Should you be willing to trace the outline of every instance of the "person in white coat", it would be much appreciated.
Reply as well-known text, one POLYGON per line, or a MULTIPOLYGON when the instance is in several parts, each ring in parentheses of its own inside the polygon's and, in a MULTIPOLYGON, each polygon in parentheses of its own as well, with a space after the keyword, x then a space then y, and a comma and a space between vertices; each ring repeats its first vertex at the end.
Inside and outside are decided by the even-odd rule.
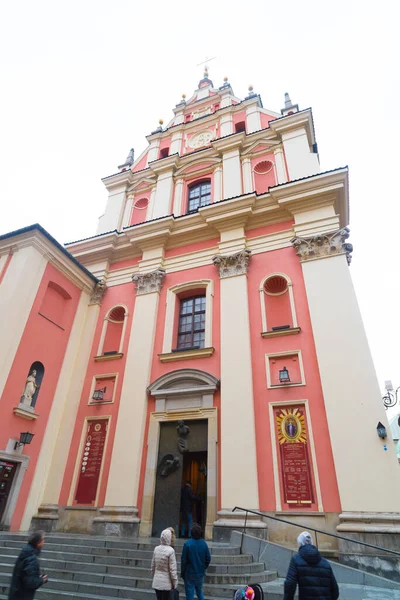
POLYGON ((160 540, 161 544, 154 549, 151 568, 153 579, 152 586, 156 593, 157 600, 169 600, 170 591, 178 587, 177 565, 175 551, 171 545, 172 535, 170 529, 165 529, 161 534, 160 540))

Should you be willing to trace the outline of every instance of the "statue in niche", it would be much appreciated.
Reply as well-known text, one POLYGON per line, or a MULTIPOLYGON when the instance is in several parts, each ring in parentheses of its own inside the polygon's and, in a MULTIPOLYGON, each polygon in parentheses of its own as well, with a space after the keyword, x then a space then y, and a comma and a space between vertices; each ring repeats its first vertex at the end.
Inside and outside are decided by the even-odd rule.
POLYGON ((187 437, 190 433, 190 428, 186 425, 185 424, 183 420, 179 420, 178 423, 177 429, 178 435, 177 444, 179 452, 182 454, 188 451, 189 450, 187 437))
POLYGON ((167 454, 163 456, 160 462, 158 470, 161 477, 167 477, 174 472, 179 468, 180 464, 179 458, 175 457, 171 454, 167 454))
POLYGON ((23 394, 20 400, 20 404, 31 407, 32 405, 32 400, 37 388, 41 387, 36 383, 36 378, 37 372, 34 368, 29 375, 26 380, 25 387, 23 394))

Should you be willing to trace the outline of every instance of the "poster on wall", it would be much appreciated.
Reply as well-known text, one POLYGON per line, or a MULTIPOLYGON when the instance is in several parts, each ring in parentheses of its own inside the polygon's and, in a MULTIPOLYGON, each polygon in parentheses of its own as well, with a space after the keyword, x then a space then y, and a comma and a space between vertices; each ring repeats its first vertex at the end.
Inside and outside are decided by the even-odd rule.
POLYGON ((314 498, 310 463, 308 449, 308 436, 303 406, 299 407, 275 408, 275 418, 280 455, 284 502, 289 505, 310 506, 314 502, 314 498))
POLYGON ((92 505, 95 503, 101 468, 104 450, 108 421, 104 419, 103 420, 89 421, 87 427, 81 459, 79 467, 79 475, 75 498, 75 503, 92 505))

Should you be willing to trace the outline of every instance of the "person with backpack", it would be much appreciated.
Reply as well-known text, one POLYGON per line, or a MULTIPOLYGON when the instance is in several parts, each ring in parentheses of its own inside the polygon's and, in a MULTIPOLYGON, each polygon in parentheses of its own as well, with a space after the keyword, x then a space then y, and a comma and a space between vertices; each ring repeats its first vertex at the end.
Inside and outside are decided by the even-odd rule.
POLYGON ((153 577, 152 586, 156 593, 157 600, 169 600, 171 590, 176 589, 178 585, 177 567, 175 551, 171 545, 172 538, 171 529, 165 529, 161 534, 160 540, 161 544, 155 547, 153 554, 151 568, 151 572, 153 577))
POLYGON ((201 538, 202 532, 201 526, 195 523, 191 529, 191 538, 184 543, 181 558, 181 576, 184 580, 186 600, 194 600, 194 591, 196 593, 198 600, 205 600, 202 589, 205 573, 211 561, 211 555, 207 543, 201 538))
POLYGON ((317 598, 320 600, 337 600, 339 596, 339 588, 330 564, 326 559, 322 558, 318 550, 312 543, 312 538, 309 532, 304 532, 299 535, 297 540, 299 548, 299 552, 292 557, 284 585, 284 600, 293 600, 295 595, 297 584, 299 588, 299 600, 314 600, 317 598))
POLYGON ((12 576, 9 593, 8 600, 33 600, 36 590, 44 584, 46 584, 48 579, 47 575, 40 575, 40 569, 38 557, 44 545, 45 541, 44 533, 40 531, 34 533, 29 537, 28 544, 24 546, 17 559, 12 576))

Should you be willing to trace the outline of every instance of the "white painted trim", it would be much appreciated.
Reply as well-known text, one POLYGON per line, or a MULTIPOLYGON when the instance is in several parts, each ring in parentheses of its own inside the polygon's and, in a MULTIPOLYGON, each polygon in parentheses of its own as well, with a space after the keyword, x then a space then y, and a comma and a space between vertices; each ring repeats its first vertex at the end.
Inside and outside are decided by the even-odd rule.
POLYGON ((184 183, 182 178, 178 178, 175 182, 174 199, 173 208, 173 212, 174 216, 180 216, 182 213, 182 207, 183 187, 184 183))
POLYGON ((110 404, 114 403, 118 380, 118 372, 103 374, 96 375, 93 377, 88 400, 88 405, 95 405, 110 404), (115 381, 113 393, 111 401, 105 401, 101 402, 92 400, 93 394, 95 389, 96 383, 98 380, 110 378, 111 377, 115 377, 115 381))
POLYGON ((306 384, 304 369, 301 350, 291 350, 289 351, 270 353, 265 354, 266 367, 267 389, 285 388, 305 386, 306 384), (286 356, 290 357, 297 355, 299 363, 301 382, 290 383, 277 385, 273 385, 271 382, 271 376, 269 360, 275 358, 280 358, 286 356))
POLYGON ((129 315, 128 309, 126 305, 122 304, 116 304, 108 310, 104 318, 98 349, 97 356, 101 356, 104 344, 104 342, 109 321, 110 322, 116 322, 110 320, 109 316, 114 309, 120 307, 124 308, 125 313, 124 316, 124 321, 120 341, 118 352, 122 353, 123 346, 124 340, 127 324, 127 319, 129 315))
POLYGON ((16 470, 13 481, 11 485, 11 488, 3 515, 1 525, 3 529, 7 529, 10 527, 13 515, 18 499, 24 477, 30 461, 30 456, 4 451, 0 451, 0 460, 2 460, 17 463, 16 470))
POLYGON ((251 193, 254 189, 254 184, 251 166, 251 161, 249 157, 247 157, 242 160, 242 165, 244 193, 251 193))
POLYGON ((279 276, 284 278, 287 282, 287 290, 278 295, 282 295, 288 292, 292 318, 292 327, 297 329, 298 325, 297 316, 295 306, 293 290, 293 285, 291 279, 285 274, 281 272, 276 272, 268 275, 261 281, 259 290, 260 298, 261 319, 262 321, 263 332, 267 332, 267 317, 265 304, 264 293, 266 293, 264 289, 265 282, 270 278, 274 276, 279 276))
POLYGON ((208 348, 212 347, 212 317, 214 289, 214 280, 202 279, 200 280, 190 281, 175 285, 167 290, 166 303, 166 312, 162 353, 164 354, 172 352, 173 336, 175 325, 175 318, 176 304, 179 294, 185 291, 193 289, 205 289, 206 295, 206 310, 205 333, 205 340, 204 347, 208 348))
POLYGON ((214 172, 213 181, 213 194, 212 201, 213 203, 218 202, 222 199, 222 167, 223 166, 219 165, 215 168, 214 172))

